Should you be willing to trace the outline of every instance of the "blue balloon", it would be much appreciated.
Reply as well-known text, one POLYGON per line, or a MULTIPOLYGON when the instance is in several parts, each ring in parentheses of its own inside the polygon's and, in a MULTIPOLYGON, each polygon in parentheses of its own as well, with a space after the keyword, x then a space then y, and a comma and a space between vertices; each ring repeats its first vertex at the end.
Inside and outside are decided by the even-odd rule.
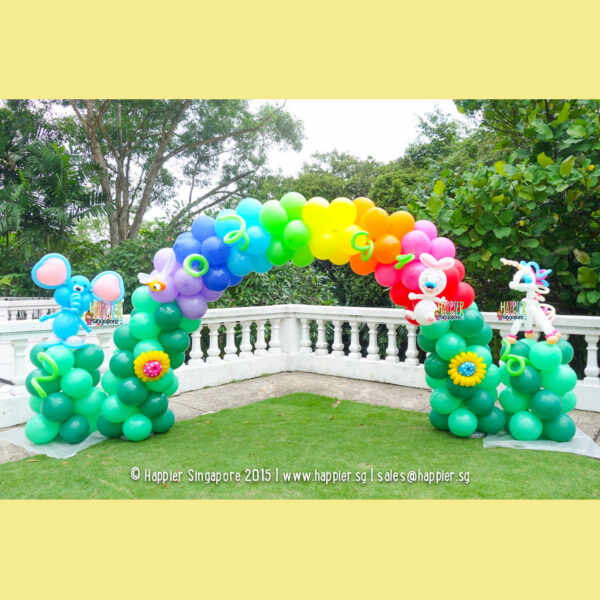
POLYGON ((224 291, 231 284, 231 275, 229 271, 225 266, 210 267, 208 271, 203 277, 203 281, 206 288, 213 291, 218 292, 224 291))
POLYGON ((229 257, 230 251, 230 247, 224 243, 222 239, 216 236, 211 236, 202 242, 200 252, 208 261, 210 266, 224 265, 229 257))
POLYGON ((221 220, 220 217, 225 217, 231 215, 236 215, 236 212, 230 209, 225 209, 220 212, 217 216, 215 223, 215 231, 216 235, 222 239, 224 238, 226 234, 232 231, 238 230, 240 226, 239 220, 235 219, 229 219, 221 220))
POLYGON ((237 214, 245 220, 247 228, 255 225, 259 225, 259 215, 263 205, 261 202, 253 198, 245 198, 237 205, 237 214))
POLYGON ((253 267, 253 261, 251 256, 245 252, 240 251, 238 247, 233 247, 230 253, 230 255, 227 261, 227 266, 233 276, 240 277, 244 277, 252 271, 253 267))
POLYGON ((192 235, 191 231, 187 231, 182 233, 177 236, 176 241, 180 239, 183 239, 192 237, 192 235))
POLYGON ((174 250, 177 262, 182 263, 188 255, 193 254, 201 253, 202 244, 191 235, 189 237, 181 238, 181 236, 176 240, 172 250, 174 250))
POLYGON ((57 303, 61 306, 65 307, 69 307, 71 303, 71 291, 69 287, 65 286, 61 286, 55 290, 54 294, 54 298, 57 303))
POLYGON ((243 279, 243 277, 239 277, 232 274, 230 276, 230 287, 233 287, 239 284, 243 279))
POLYGON ((254 256, 264 254, 268 248, 271 242, 271 237, 261 226, 252 226, 247 229, 247 233, 249 240, 249 245, 247 251, 250 254, 254 256))
MULTIPOLYGON (((58 338, 65 339, 78 334, 80 325, 79 321, 68 313, 61 312, 54 318, 53 325, 53 331, 58 338)), ((89 308, 89 306, 85 309, 89 308)))
POLYGON ((253 256, 253 270, 257 273, 265 273, 269 271, 274 265, 267 259, 265 255, 253 256))
POLYGON ((201 242, 210 237, 215 235, 215 223, 214 219, 208 216, 204 215, 197 218, 193 223, 191 228, 191 232, 196 239, 201 242))

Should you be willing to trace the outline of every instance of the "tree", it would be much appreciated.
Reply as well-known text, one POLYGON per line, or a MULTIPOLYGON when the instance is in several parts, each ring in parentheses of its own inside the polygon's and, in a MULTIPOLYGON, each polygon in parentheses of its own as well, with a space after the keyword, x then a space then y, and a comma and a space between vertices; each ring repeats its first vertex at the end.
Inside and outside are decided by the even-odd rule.
MULTIPOLYGON (((124 240, 136 238, 149 207, 174 201, 176 184, 185 183, 190 187, 187 200, 176 203, 175 210, 170 206, 169 219, 173 225, 182 225, 207 208, 222 202, 240 192, 265 163, 267 150, 273 143, 300 149, 301 125, 279 106, 264 106, 255 112, 250 111, 248 102, 243 100, 71 100, 67 102, 74 116, 60 116, 56 122, 81 153, 90 158, 99 170, 101 187, 107 205, 111 247, 124 240)), ((48 114, 57 104, 51 102, 48 106, 48 114)))

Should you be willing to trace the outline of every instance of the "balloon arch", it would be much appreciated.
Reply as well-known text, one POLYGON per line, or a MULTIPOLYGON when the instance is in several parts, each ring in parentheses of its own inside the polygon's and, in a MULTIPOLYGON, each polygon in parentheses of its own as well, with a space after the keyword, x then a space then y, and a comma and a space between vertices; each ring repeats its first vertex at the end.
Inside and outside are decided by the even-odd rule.
MULTIPOLYGON (((429 220, 416 221, 406 210, 389 214, 367 198, 307 199, 292 191, 277 201, 242 200, 235 210, 222 210, 215 219, 203 215, 194 221, 190 230, 178 236, 172 248, 163 248, 154 255, 152 272, 138 275, 141 285, 132 294, 133 309, 129 323, 119 326, 114 333, 116 350, 101 381, 102 390, 97 387, 103 350, 76 337, 84 310, 93 299, 121 300, 124 293, 121 276, 113 272, 100 273, 92 282, 81 276, 72 277, 69 262, 59 254, 46 255, 35 266, 31 275, 39 286, 55 290, 55 298, 62 307, 53 320, 54 339, 33 348, 31 358, 38 368, 27 377, 31 408, 37 413, 26 425, 26 436, 36 444, 58 439, 75 444, 97 429, 104 435, 136 441, 170 430, 175 418, 168 406, 168 397, 176 392, 178 384, 174 371, 184 363, 191 333, 197 329, 208 305, 251 272, 264 273, 289 261, 303 268, 316 258, 340 265, 348 263, 357 276, 373 274, 377 282, 388 289, 392 303, 405 308, 408 321, 421 327, 417 342, 428 355, 425 361, 426 381, 432 389, 430 420, 433 426, 464 438, 476 432, 496 433, 506 427, 516 439, 536 439, 542 436, 558 441, 568 441, 576 431, 567 411, 574 409, 576 375, 568 365, 573 355, 571 346, 539 314, 535 321, 546 332, 546 342, 536 342, 530 330, 523 341, 517 341, 518 322, 503 346, 502 367, 493 364, 490 349, 492 330, 476 307, 474 289, 464 281, 465 267, 456 257, 452 240, 437 236, 436 226, 429 220), (496 404, 500 382, 507 386, 500 395, 501 409, 496 404)), ((505 261, 517 267, 515 290, 526 285, 528 276, 539 294, 548 273, 533 263, 505 261)))

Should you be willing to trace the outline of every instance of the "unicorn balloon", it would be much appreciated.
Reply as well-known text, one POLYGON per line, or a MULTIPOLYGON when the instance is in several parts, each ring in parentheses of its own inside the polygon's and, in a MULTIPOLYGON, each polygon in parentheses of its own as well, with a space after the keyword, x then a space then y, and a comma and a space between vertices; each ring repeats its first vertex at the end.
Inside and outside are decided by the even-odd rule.
MULTIPOLYGON (((517 270, 509 286, 513 290, 525 292, 526 296, 522 301, 525 315, 524 324, 526 338, 534 338, 533 326, 537 326, 544 332, 547 343, 552 344, 557 343, 561 335, 554 327, 552 323, 556 315, 554 307, 544 303, 545 295, 549 290, 549 286, 545 278, 551 273, 551 269, 541 269, 536 262, 515 261, 502 258, 501 262, 506 265, 515 267, 517 270)), ((517 335, 521 328, 522 320, 515 320, 506 339, 509 343, 514 344, 517 340, 517 335)))

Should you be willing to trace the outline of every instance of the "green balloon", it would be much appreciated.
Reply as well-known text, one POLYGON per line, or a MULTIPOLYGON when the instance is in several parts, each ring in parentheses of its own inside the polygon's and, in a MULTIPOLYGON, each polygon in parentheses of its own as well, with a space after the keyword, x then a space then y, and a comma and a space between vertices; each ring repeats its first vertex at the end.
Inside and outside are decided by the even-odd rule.
POLYGON ((560 349, 545 342, 539 342, 530 349, 529 359, 533 366, 542 372, 553 371, 561 364, 562 356, 560 349))
POLYGON ((492 364, 487 367, 486 373, 484 378, 476 387, 485 389, 490 391, 495 392, 497 388, 501 383, 500 368, 493 364, 492 364))
POLYGON ((470 336, 466 338, 467 345, 475 345, 488 346, 493 338, 493 331, 489 324, 484 323, 482 329, 478 334, 474 336, 470 336))
POLYGON ((133 376, 135 374, 134 369, 134 364, 133 353, 129 351, 120 350, 122 351, 116 351, 111 358, 109 363, 110 369, 118 378, 125 378, 133 376))
POLYGON ((510 413, 515 413, 527 410, 529 407, 531 396, 520 393, 510 387, 503 390, 502 391, 499 396, 499 402, 504 410, 510 413))
POLYGON ((103 403, 101 409, 101 415, 108 421, 112 423, 123 423, 127 417, 137 412, 136 408, 122 403, 116 395, 111 395, 106 398, 103 403))
POLYGON ((546 371, 541 374, 541 385, 545 388, 555 392, 558 396, 562 396, 573 389, 577 383, 577 376, 574 370, 568 365, 561 364, 558 367, 551 371, 546 371))
POLYGON ((120 437, 122 434, 122 423, 113 423, 107 420, 101 415, 100 415, 97 422, 97 426, 100 433, 106 437, 111 438, 120 437))
POLYGON ((129 406, 137 406, 143 403, 146 399, 148 394, 148 390, 142 381, 136 377, 129 377, 124 379, 119 385, 117 391, 117 396, 122 403, 129 406))
POLYGON ((76 444, 81 442, 89 435, 90 429, 89 423, 85 416, 76 414, 60 425, 59 434, 62 440, 71 444, 76 444))
POLYGON ((558 395, 551 391, 543 389, 535 393, 531 399, 530 406, 531 411, 542 420, 553 420, 560 414, 562 407, 561 399, 558 395))
POLYGON ((164 351, 162 345, 156 340, 144 340, 137 343, 133 351, 133 357, 136 358, 143 353, 151 351, 164 351))
POLYGON ((465 407, 457 409, 449 415, 448 422, 449 431, 459 437, 467 437, 471 435, 476 431, 478 423, 476 415, 465 407))
MULTIPOLYGON (((59 375, 64 375, 70 371, 75 365, 75 357, 73 351, 62 345, 58 345, 47 349, 46 352, 57 364, 59 375)), ((49 374, 53 372, 48 369, 49 374)))
POLYGON ((526 343, 522 340, 520 340, 511 345, 510 350, 510 354, 515 355, 521 356, 525 358, 529 357, 531 349, 532 349, 530 345, 526 343))
POLYGON ((138 407, 140 413, 152 419, 156 418, 163 414, 168 409, 168 398, 165 394, 152 392, 148 396, 145 402, 138 407))
POLYGON ((463 311, 463 319, 457 320, 451 322, 451 329, 457 334, 464 338, 476 336, 482 332, 484 324, 484 319, 480 312, 476 309, 470 307, 463 311))
POLYGON ((279 236, 283 231, 289 219, 286 211, 277 200, 271 200, 264 203, 259 214, 259 221, 263 228, 269 233, 274 236, 279 236))
POLYGON ((479 345, 470 345, 472 346, 467 346, 466 351, 469 352, 473 352, 482 358, 484 363, 488 367, 493 364, 493 361, 491 353, 488 347, 479 345))
POLYGON ((450 321, 438 320, 430 325, 424 326, 422 325, 420 328, 421 333, 426 337, 432 340, 436 340, 446 333, 450 330, 450 321))
POLYGON ((511 413, 505 410, 504 412, 505 418, 505 425, 504 427, 505 431, 510 432, 509 429, 509 424, 512 417, 514 413, 511 413))
POLYGON ((51 421, 60 422, 64 421, 70 417, 74 411, 74 401, 68 396, 61 392, 54 392, 56 393, 49 394, 41 403, 40 411, 42 415, 51 421))
POLYGON ((567 413, 574 409, 576 405, 577 400, 575 392, 572 390, 564 394, 561 398, 561 412, 567 413))
POLYGON ((431 352, 435 352, 436 348, 436 340, 429 338, 424 335, 422 331, 420 331, 417 336, 417 342, 419 346, 423 351, 431 353, 431 352))
POLYGON ((175 378, 173 371, 170 367, 169 369, 165 374, 165 375, 159 379, 155 381, 148 381, 146 384, 150 390, 157 392, 164 392, 169 389, 172 385, 175 378))
POLYGON ((99 368, 103 364, 104 358, 104 352, 97 344, 87 344, 75 351, 75 368, 83 369, 91 373, 93 371, 99 368))
POLYGON ((140 441, 145 439, 152 433, 152 421, 147 416, 140 414, 135 414, 128 417, 123 424, 123 435, 128 439, 132 441, 140 441))
POLYGON ((180 353, 186 351, 190 344, 190 337, 186 332, 181 329, 175 329, 177 330, 166 332, 161 332, 158 336, 158 340, 166 353, 180 353))
POLYGON ((101 382, 102 387, 108 395, 112 395, 116 394, 118 386, 122 380, 122 379, 115 376, 111 371, 106 371, 102 377, 101 382))
POLYGON ((509 423, 509 431, 514 438, 521 441, 532 441, 536 440, 541 436, 543 429, 543 425, 541 420, 537 416, 530 412, 526 411, 520 411, 513 415, 509 423))
POLYGON ((574 354, 574 350, 572 346, 568 341, 561 339, 560 338, 556 345, 561 352, 562 357, 561 362, 563 364, 569 364, 573 358, 574 354))
POLYGON ((429 387, 433 389, 438 389, 436 388, 443 387, 445 390, 446 379, 436 379, 426 374, 425 376, 426 382, 429 387))
POLYGON ((572 419, 567 415, 561 412, 555 419, 543 422, 543 434, 549 439, 556 442, 566 442, 572 439, 576 432, 576 427, 572 419))
POLYGON ((201 319, 190 319, 183 317, 178 327, 182 329, 187 333, 192 333, 200 327, 201 323, 201 319))
POLYGON ((288 192, 281 197, 280 204, 284 209, 287 214, 288 220, 302 219, 303 208, 306 203, 306 199, 302 194, 295 192, 288 192))
POLYGON ((172 383, 170 387, 166 389, 163 393, 168 397, 174 395, 178 388, 178 380, 176 376, 174 374, 172 383))
POLYGON ((448 375, 449 362, 442 359, 437 353, 433 352, 427 356, 424 363, 425 373, 436 379, 445 379, 448 375))
POLYGON ((458 354, 465 351, 467 347, 466 343, 463 337, 456 333, 448 332, 440 337, 437 341, 436 346, 436 353, 443 359, 449 361, 458 354))
POLYGON ((441 388, 437 388, 432 391, 430 398, 430 402, 432 409, 436 411, 437 413, 446 415, 449 414, 461 406, 462 400, 453 396, 445 389, 441 388))
POLYGON ((30 360, 35 366, 41 368, 42 365, 38 358, 38 353, 46 351, 46 344, 43 342, 41 342, 35 345, 34 345, 29 354, 30 360))
POLYGON ((139 341, 130 334, 129 324, 123 324, 116 329, 113 334, 113 339, 115 344, 118 349, 132 351, 135 346, 139 341))
POLYGON ((446 381, 446 388, 450 393, 452 395, 463 400, 465 400, 473 396, 477 388, 457 385, 449 378, 446 381))
POLYGON ((526 344, 531 348, 533 348, 538 342, 533 338, 524 338, 519 341, 521 341, 526 344))
POLYGON ((93 385, 93 380, 91 374, 86 370, 82 368, 74 368, 62 378, 61 383, 63 391, 70 396, 74 398, 80 398, 88 395, 93 385))
MULTIPOLYGON (((38 368, 28 374, 25 383, 26 388, 29 393, 34 396, 39 396, 37 390, 32 386, 32 378, 41 378, 49 376, 44 370, 38 368)), ((61 387, 61 378, 59 377, 51 381, 38 381, 38 383, 47 395, 48 394, 60 391, 61 387)))
POLYGON ((137 311, 153 314, 160 303, 152 298, 149 287, 145 285, 142 285, 134 290, 131 297, 132 303, 137 311))
POLYGON ((499 367, 500 380, 503 385, 508 386, 510 385, 510 376, 505 363, 499 367))
POLYGON ((283 244, 281 240, 277 238, 273 238, 265 254, 267 259, 275 265, 282 266, 290 260, 294 251, 283 244))
POLYGON ((81 398, 77 398, 74 403, 74 408, 76 413, 86 416, 92 416, 96 415, 100 412, 103 401, 107 398, 107 394, 98 388, 93 388, 87 396, 81 398))
POLYGON ((436 411, 432 409, 429 414, 429 418, 430 422, 436 429, 444 431, 448 431, 449 427, 448 426, 448 414, 441 414, 436 411))
POLYGON ((157 434, 164 433, 171 429, 175 421, 175 417, 173 412, 171 410, 167 410, 160 416, 152 420, 152 431, 157 434))
POLYGON ((314 261, 314 257, 308 245, 295 251, 291 259, 293 263, 297 266, 301 267, 305 267, 309 265, 314 261))
POLYGON ((310 241, 311 237, 311 233, 307 226, 300 220, 296 219, 288 222, 283 231, 282 240, 285 245, 295 251, 306 246, 310 241))
POLYGON ((542 378, 537 370, 527 364, 522 374, 516 377, 510 376, 510 386, 522 394, 531 395, 535 394, 542 385, 542 378))
POLYGON ((40 413, 41 409, 42 398, 38 396, 30 396, 29 399, 29 405, 32 411, 36 413, 40 413))
POLYGON ((179 367, 184 364, 185 360, 185 354, 186 353, 182 352, 180 353, 172 354, 168 355, 170 356, 170 364, 171 368, 175 370, 179 367))
POLYGON ((88 415, 84 415, 84 416, 88 422, 89 426, 89 433, 88 435, 96 431, 97 429, 97 425, 98 417, 101 416, 97 414, 92 416, 88 415))
POLYGON ((93 388, 97 386, 101 379, 101 373, 99 369, 96 369, 90 373, 92 377, 92 382, 93 388))
POLYGON ((480 388, 476 388, 474 394, 469 398, 465 400, 465 407, 472 411, 477 416, 488 415, 494 406, 496 399, 496 395, 488 390, 480 388))
POLYGON ((494 406, 488 414, 484 415, 478 416, 478 422, 477 429, 483 433, 492 434, 497 433, 504 428, 506 424, 505 417, 505 413, 498 407, 494 406))
POLYGON ((140 340, 144 340, 156 338, 160 332, 160 328, 155 322, 151 313, 147 312, 138 312, 130 318, 129 326, 130 334, 134 337, 140 340))
POLYGON ((61 424, 49 420, 40 414, 36 414, 26 424, 24 432, 27 438, 32 442, 36 444, 43 444, 51 442, 57 435, 61 424))
POLYGON ((157 325, 164 331, 171 331, 178 328, 183 316, 181 311, 177 305, 173 303, 168 304, 161 304, 156 310, 154 314, 154 319, 157 325))

